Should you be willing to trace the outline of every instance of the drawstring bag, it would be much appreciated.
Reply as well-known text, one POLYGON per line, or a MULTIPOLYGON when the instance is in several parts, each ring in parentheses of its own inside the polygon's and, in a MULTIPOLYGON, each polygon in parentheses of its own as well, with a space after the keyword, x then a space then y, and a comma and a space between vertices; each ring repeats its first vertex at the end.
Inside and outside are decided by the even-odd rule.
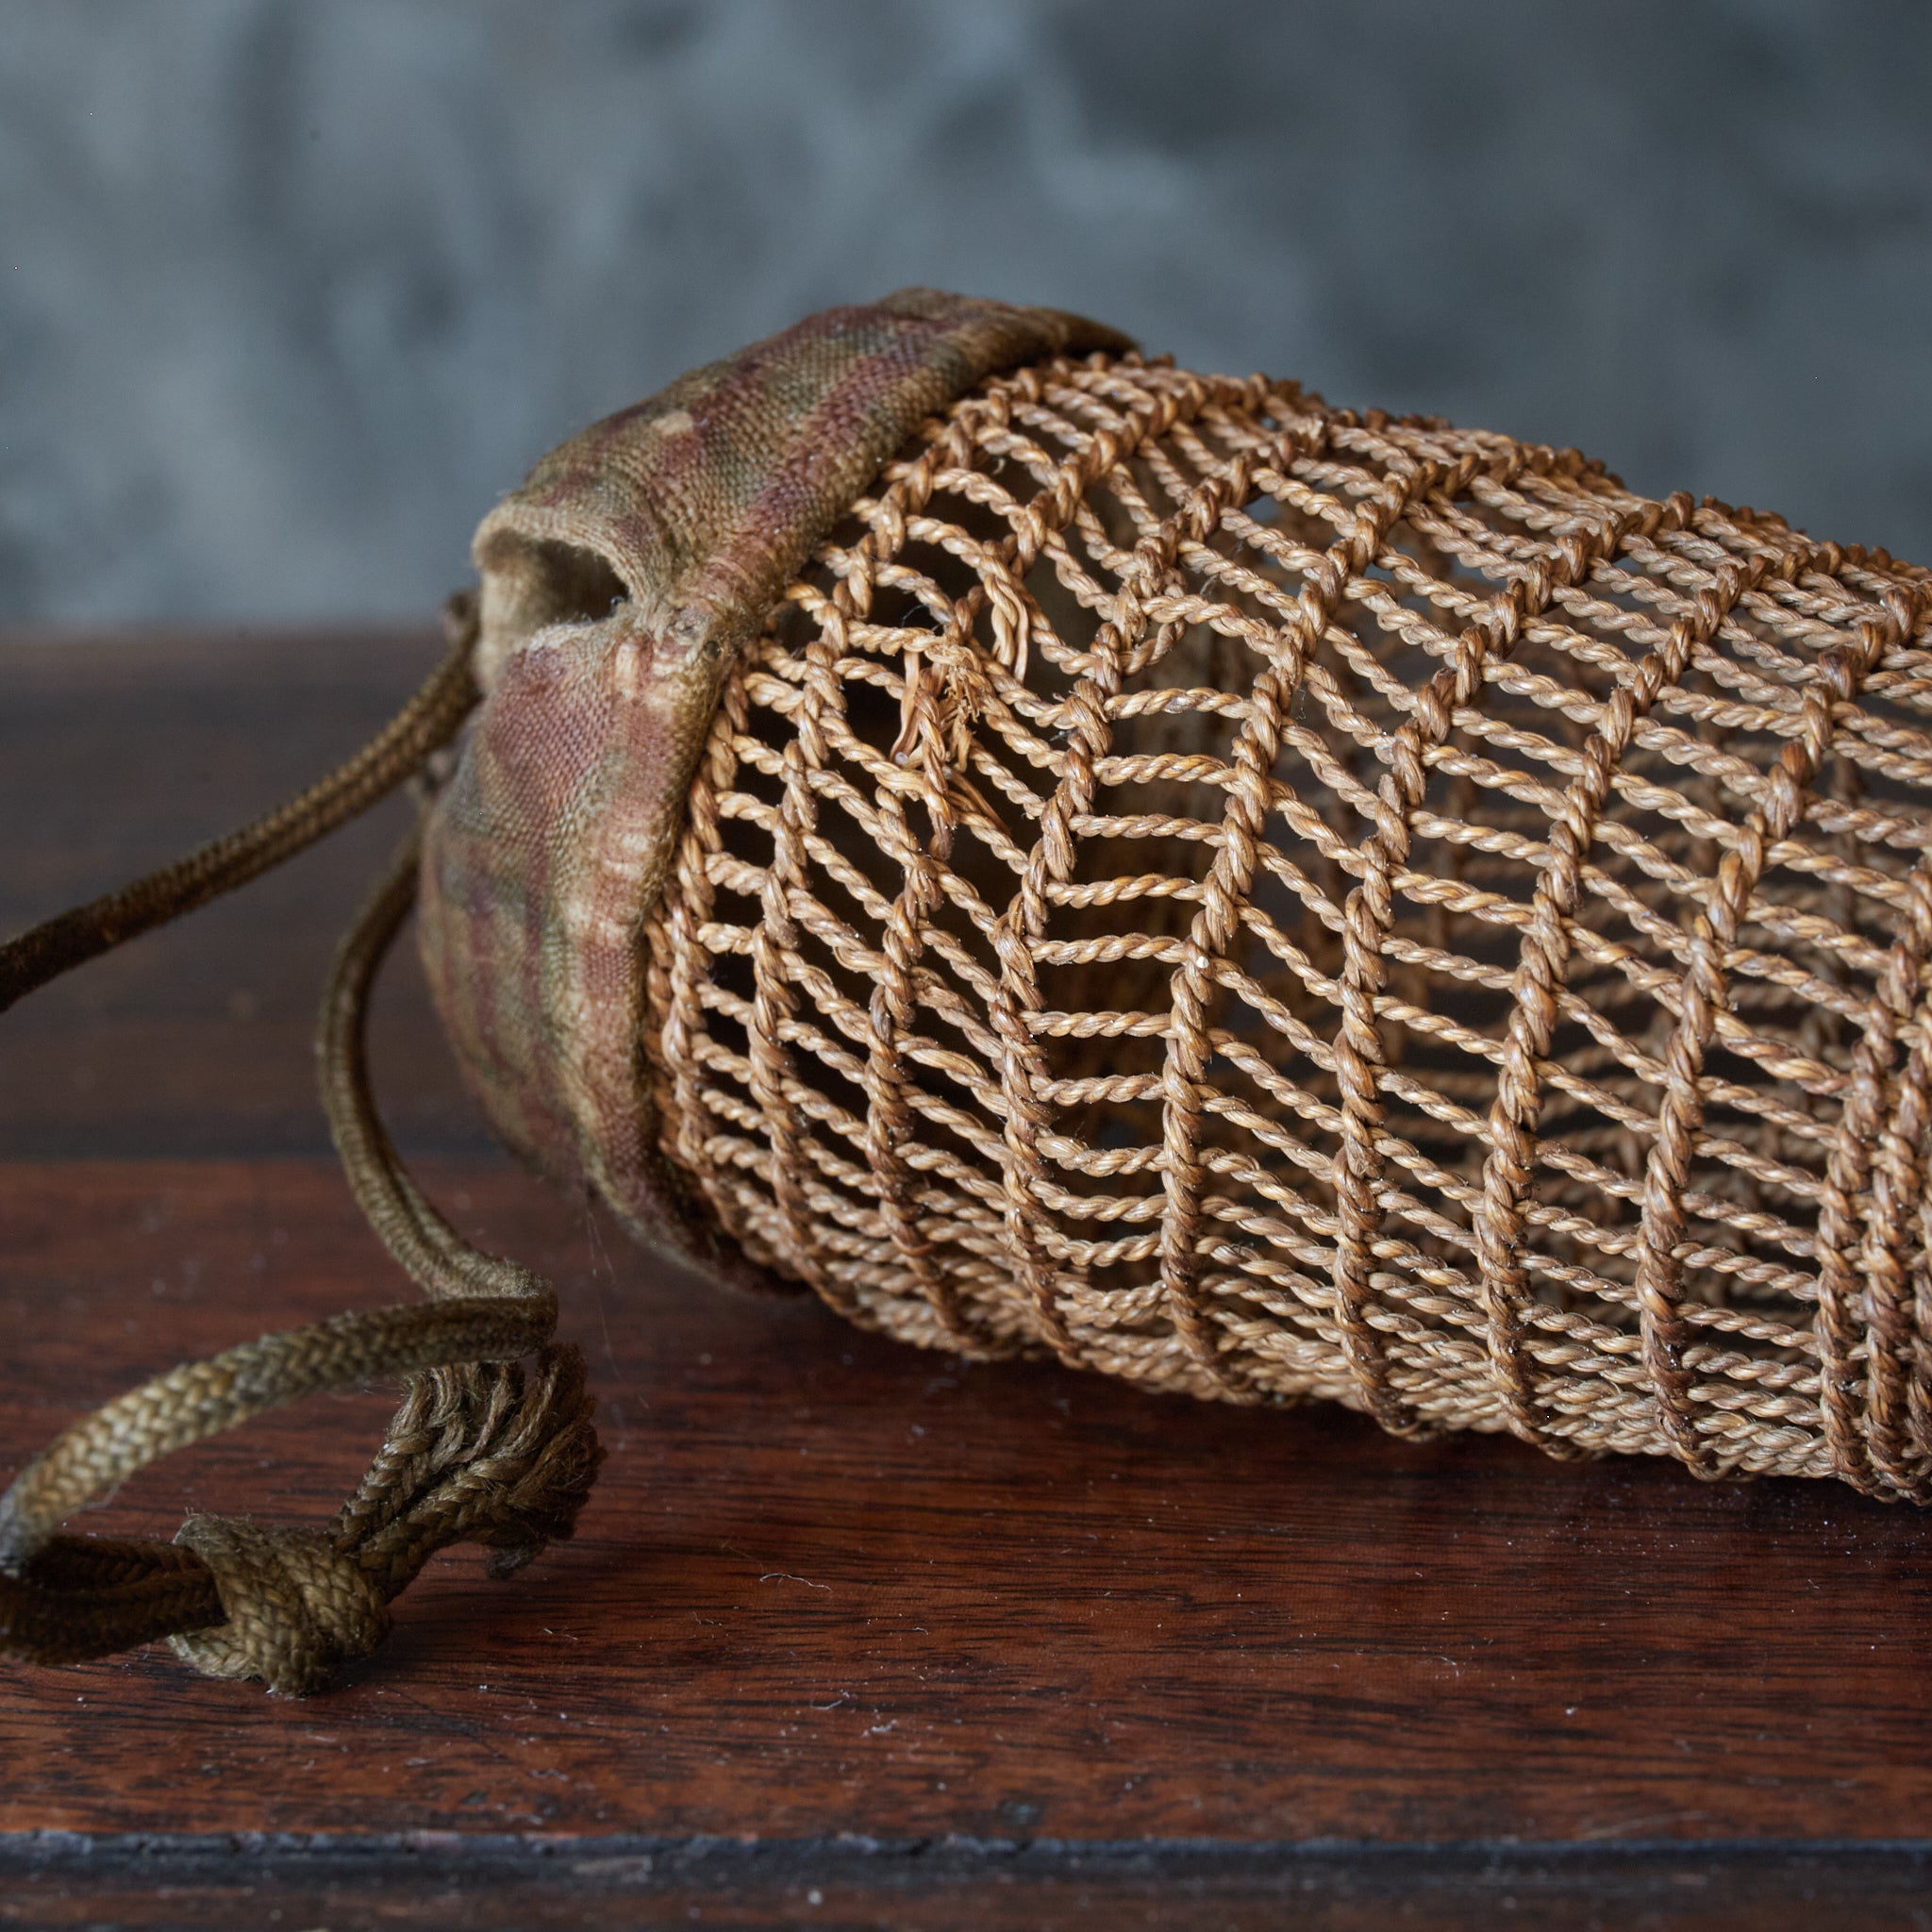
POLYGON ((510 1569, 569 1531, 599 1461, 579 1358, 553 1343, 550 1287, 463 1241, 408 1180, 371 1107, 362 1039, 369 986, 413 904, 435 1003, 469 1080, 503 1140, 550 1175, 595 1191, 643 1242, 723 1283, 802 1282, 857 1323, 974 1358, 1042 1354, 1164 1391, 1247 1403, 1338 1400, 1401 1434, 1507 1429, 1554 1455, 1668 1454, 1701 1474, 1837 1475, 1874 1497, 1932 1498, 1932 574, 1708 500, 1642 498, 1576 452, 1328 405, 1290 383, 1191 375, 1076 317, 916 291, 812 318, 598 425, 547 457, 478 529, 479 593, 452 600, 450 658, 374 745, 287 809, 0 950, 0 1003, 259 873, 410 779, 422 819, 337 958, 320 1034, 324 1099, 358 1201, 425 1299, 250 1342, 124 1396, 62 1434, 0 1500, 0 1641, 12 1656, 60 1662, 165 1636, 200 1669, 310 1691, 381 1641, 391 1601, 435 1548, 472 1540, 510 1569), (302 1393, 385 1374, 409 1384, 370 1475, 325 1529, 193 1517, 170 1544, 74 1537, 58 1524, 144 1462, 302 1393))

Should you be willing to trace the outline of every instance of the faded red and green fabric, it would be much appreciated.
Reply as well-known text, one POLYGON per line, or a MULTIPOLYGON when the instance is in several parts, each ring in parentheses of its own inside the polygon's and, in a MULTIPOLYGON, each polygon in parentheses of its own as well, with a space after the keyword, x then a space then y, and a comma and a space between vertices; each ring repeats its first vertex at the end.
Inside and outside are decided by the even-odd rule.
POLYGON ((662 887, 723 681, 814 546, 916 428, 991 374, 1056 354, 1127 347, 1116 332, 1068 315, 910 289, 872 307, 832 309, 680 380, 560 446, 482 524, 474 545, 481 584, 477 676, 486 695, 454 777, 430 814, 424 858, 423 952, 445 1024, 499 1133, 556 1177, 589 1182, 647 1241, 665 1241, 715 1273, 742 1277, 742 1261, 689 1206, 658 1148, 641 1063, 644 923, 662 887))

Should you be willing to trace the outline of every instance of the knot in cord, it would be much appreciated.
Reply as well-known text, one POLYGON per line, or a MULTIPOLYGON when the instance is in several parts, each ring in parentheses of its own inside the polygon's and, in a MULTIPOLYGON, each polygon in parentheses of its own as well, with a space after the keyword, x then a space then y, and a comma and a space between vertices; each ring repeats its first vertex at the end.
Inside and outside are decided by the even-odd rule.
POLYGON ((374 1652, 391 1626, 388 1600, 378 1583, 325 1531, 298 1526, 258 1524, 248 1519, 196 1515, 188 1519, 175 1540, 201 1558, 210 1572, 227 1621, 204 1630, 173 1635, 170 1647, 206 1675, 261 1679, 272 1691, 302 1696, 323 1689, 346 1666, 374 1652))
POLYGON ((261 1679, 273 1691, 300 1696, 321 1690, 380 1644, 391 1627, 390 1606, 437 1551, 461 1541, 485 1546, 491 1575, 505 1576, 532 1559, 549 1541, 569 1537, 602 1460, 579 1350, 555 1346, 541 1350, 528 1373, 521 1363, 469 1364, 415 1376, 373 1467, 326 1531, 199 1515, 190 1518, 175 1540, 205 1561, 227 1621, 169 1639, 176 1653, 208 1675, 261 1679))

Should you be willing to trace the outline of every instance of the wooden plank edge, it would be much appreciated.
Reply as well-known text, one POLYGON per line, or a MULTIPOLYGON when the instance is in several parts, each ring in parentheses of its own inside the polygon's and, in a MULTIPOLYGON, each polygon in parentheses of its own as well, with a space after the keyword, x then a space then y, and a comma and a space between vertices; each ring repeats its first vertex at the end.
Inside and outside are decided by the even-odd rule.
POLYGON ((1109 1840, 829 1838, 795 1840, 411 1833, 375 1837, 91 1835, 51 1832, 0 1835, 0 1924, 227 1927, 231 1925, 446 1924, 457 1906, 466 1925, 673 1925, 726 1918, 732 1924, 958 1924, 1040 1928, 1082 1922, 1138 1902, 1160 1904, 1163 1924, 1242 1927, 1285 1923, 1314 1928, 1407 1923, 1492 1932, 1499 1917, 1552 1929, 1640 1923, 1649 1928, 1749 1926, 1756 1932, 1922 1924, 1932 1890, 1932 1840, 1531 1842, 1109 1840))

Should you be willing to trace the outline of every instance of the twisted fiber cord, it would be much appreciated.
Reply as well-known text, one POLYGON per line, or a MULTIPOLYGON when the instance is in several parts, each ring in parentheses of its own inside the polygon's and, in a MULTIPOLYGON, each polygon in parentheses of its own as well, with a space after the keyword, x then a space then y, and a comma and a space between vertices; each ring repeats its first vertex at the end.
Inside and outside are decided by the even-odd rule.
POLYGON ((443 661, 389 724, 349 761, 306 791, 250 824, 113 892, 58 915, 0 947, 0 1012, 47 982, 158 925, 175 920, 279 865, 376 804, 452 738, 477 700, 471 666, 476 623, 471 598, 452 598, 444 615, 451 646, 443 661))
MULTIPOLYGON (((869 1008, 867 1160, 881 1183, 881 1216, 914 1284, 959 1352, 981 1358, 1001 1353, 977 1341, 961 1309, 948 1272, 935 1265, 932 1245, 919 1234, 917 1178, 897 1153, 908 1126, 906 1098, 911 1082, 900 1046, 916 1015, 916 977, 923 951, 921 929, 940 906, 940 869, 950 856, 955 820, 942 787, 935 786, 925 799, 932 831, 922 846, 907 816, 905 802, 891 793, 881 800, 893 850, 906 853, 906 883, 884 933, 885 966, 869 1008)), ((925 675, 924 657, 916 650, 908 661, 894 756, 911 752, 927 764, 945 756, 938 741, 942 726, 939 679, 925 675)), ((825 616, 826 641, 835 662, 846 648, 848 626, 872 616, 873 575, 862 570, 834 587, 825 616)), ((926 508, 942 450, 931 444, 901 483, 904 514, 919 515, 926 508)), ((948 663, 964 647, 983 601, 968 594, 930 650, 936 663, 948 663)), ((904 541, 903 514, 885 531, 861 538, 860 547, 904 541)), ((967 453, 964 432, 958 428, 944 454, 958 461, 967 453)))
MULTIPOLYGON (((27 1662, 74 1662, 162 1638, 207 1674, 255 1677, 290 1695, 314 1691, 383 1640, 391 1603, 436 1549, 465 1540, 490 1547, 493 1574, 506 1574, 569 1531, 601 1458, 577 1352, 550 1346, 555 1294, 526 1271, 470 1248, 413 1187, 375 1113, 365 1061, 366 1008, 377 968, 413 904, 419 847, 411 836, 342 944, 329 980, 318 1046, 324 1100, 355 1196, 392 1255, 429 1294, 429 1302, 343 1315, 184 1365, 111 1402, 59 1435, 0 1498, 0 1649, 27 1662), (306 1393, 390 1374, 410 1375, 411 1387, 367 1476, 326 1530, 192 1515, 173 1545, 57 1534, 58 1522, 154 1459, 306 1393)), ((6 950, 14 994, 287 858, 407 779, 457 728, 475 698, 468 669, 475 617, 456 608, 452 655, 372 746, 294 803, 135 886, 51 924, 6 950)))
MULTIPOLYGON (((1051 1111, 1041 1099, 1050 1074, 1028 1018, 1041 1003, 1035 946, 1048 924, 1050 896, 1072 875, 1076 824, 1093 808, 1092 761, 1105 755, 1113 737, 1107 708, 1124 679, 1125 645, 1141 619, 1140 601, 1167 581, 1184 529, 1149 530, 1122 567, 1122 611, 1096 630, 1091 651, 1067 698, 1063 726, 1072 754, 1041 812, 1041 830, 1008 906, 996 919, 990 936, 1000 976, 989 1015, 999 1042, 1007 1147, 1003 1209, 1008 1239, 1022 1258, 1041 1330, 1062 1360, 1079 1366, 1087 1354, 1073 1335, 1062 1301, 1077 1302, 1089 1290, 1079 1257, 1051 1249, 1041 1207, 1051 1111)), ((1045 555, 1075 518, 1095 463, 1125 457, 1207 405, 1206 386, 1191 385, 1170 396, 1152 395, 1138 411, 1107 429, 1073 462, 1060 463, 1050 486, 1048 513, 1027 550, 1045 555)), ((1212 519, 1208 505, 1191 502, 1196 525, 1212 519)))
MULTIPOLYGON (((1910 1469, 1910 1444, 1932 1438, 1926 1397, 1932 1381, 1924 1339, 1932 1320, 1924 1271, 1912 1275, 1910 1243, 1926 1201, 1924 1145, 1932 1116, 1932 1060, 1923 1030, 1896 1081, 1894 1102, 1888 1115, 1883 1099, 1911 998, 1932 951, 1932 879, 1923 864, 1912 873, 1909 913, 1882 976, 1882 1008, 1856 1063, 1846 1141, 1829 1177, 1824 1207, 1837 1232, 1868 1178, 1872 1191, 1873 1211, 1860 1261, 1874 1288, 1874 1345, 1870 1362, 1872 1423, 1864 1447, 1880 1480, 1924 1500, 1928 1485, 1910 1469)), ((1831 1344, 1838 1361, 1845 1359, 1843 1310, 1856 1305, 1856 1280, 1835 1271, 1831 1344)), ((1846 1386, 1829 1419, 1836 1430, 1845 1428, 1852 1390, 1846 1386)), ((1857 1455, 1856 1441, 1845 1441, 1841 1455, 1857 1455)))
MULTIPOLYGON (((1340 1231, 1336 1264, 1339 1294, 1351 1309, 1369 1304, 1372 1248, 1383 1224, 1384 1208, 1376 1187, 1384 1163, 1377 1142, 1384 1117, 1377 1098, 1384 1064, 1374 1003, 1387 985, 1386 949, 1394 915, 1393 875, 1408 860, 1414 816, 1428 784, 1425 756, 1450 739, 1455 714, 1479 698, 1489 667, 1512 652, 1530 622, 1545 613, 1557 592, 1582 582, 1595 564, 1613 553, 1635 517, 1600 518, 1590 531, 1570 533, 1552 558, 1534 558, 1457 638, 1453 660, 1431 676, 1388 749, 1391 769, 1379 782, 1373 828, 1362 847, 1363 872, 1343 908, 1345 952, 1343 1025, 1333 1049, 1345 1098, 1343 1144, 1338 1167, 1340 1231)), ((1534 1426, 1524 1383, 1507 1372, 1519 1364, 1508 1341, 1521 1291, 1512 1292, 1520 1234, 1499 1255, 1490 1251, 1482 1279, 1493 1358, 1503 1367, 1513 1424, 1544 1446, 1561 1448, 1534 1426)), ((1400 506, 1403 511, 1433 493, 1454 499, 1469 488, 1480 466, 1480 451, 1470 450, 1446 473, 1433 463, 1410 468, 1400 506)), ((1414 1415, 1391 1397, 1386 1384, 1386 1359, 1378 1346, 1371 1356, 1376 1374, 1365 1392, 1376 1420, 1398 1433, 1420 1433, 1414 1415)), ((1524 449, 1490 475, 1507 487, 1531 457, 1524 449)), ((1497 1106, 1507 1116, 1507 1060, 1497 1106)))
MULTIPOLYGON (((1581 904, 1582 865, 1616 772, 1639 720, 1648 716, 1663 688, 1679 679, 1694 649, 1707 646, 1734 602, 1706 596, 1672 627, 1667 643, 1646 656, 1630 683, 1613 692, 1550 833, 1548 859, 1539 876, 1513 984, 1507 1042, 1489 1124, 1491 1148, 1483 1172, 1483 1197, 1474 1216, 1491 1360, 1508 1401, 1511 1428, 1555 1456, 1574 1453, 1550 1428, 1537 1398, 1524 1323, 1531 1293, 1521 1257, 1543 1090, 1538 1072, 1557 1027, 1557 1001, 1571 955, 1573 924, 1581 904)), ((1684 528, 1693 506, 1681 492, 1665 502, 1613 516, 1588 561, 1614 554, 1627 537, 1684 528)), ((1581 556, 1564 571, 1573 585, 1585 575, 1581 556)))
POLYGON ((664 1149, 753 1257, 804 1278, 843 1312, 908 1340, 982 1356, 1033 1347, 1155 1387, 1246 1401, 1341 1398, 1396 1429, 1509 1428, 1555 1454, 1667 1453, 1700 1473, 1836 1474, 1881 1496, 1932 1497, 1932 1274, 1925 1224, 1932 1104, 1932 575, 1879 553, 1806 541, 1774 517, 1689 498, 1642 499, 1574 452, 1328 407, 1287 385, 1204 377, 1126 358, 1046 365, 991 382, 950 410, 819 552, 724 697, 652 944, 643 1047, 664 1149))
MULTIPOLYGON (((869 1104, 866 1157, 881 1186, 881 1209, 896 1248, 957 1350, 982 1359, 1014 1352, 975 1332, 961 1307, 953 1271, 935 1264, 933 1248, 919 1229, 918 1176, 899 1152, 910 1137, 909 1101, 916 1091, 901 1045, 914 1028, 926 923, 941 909, 943 872, 958 823, 945 776, 968 715, 984 698, 974 668, 972 635, 983 613, 991 621, 999 660, 1018 673, 1025 666, 1025 612, 1007 591, 1010 571, 1029 568, 1049 535, 1072 517, 1080 501, 1079 475, 1063 466, 1047 501, 994 547, 1004 571, 968 589, 929 647, 935 675, 927 676, 923 646, 910 647, 892 757, 914 757, 928 778, 922 803, 933 830, 924 849, 916 842, 901 798, 889 791, 879 800, 890 828, 889 849, 905 854, 906 885, 884 933, 885 965, 869 1013, 871 1031, 865 1077, 869 1104)), ((858 541, 861 556, 875 546, 882 560, 905 541, 906 518, 924 512, 941 467, 968 460, 974 430, 1010 423, 1005 392, 996 392, 965 413, 899 477, 886 519, 858 541)), ((846 649, 847 625, 872 617, 874 579, 862 567, 836 584, 824 622, 832 662, 846 649)), ((1041 1324, 1064 1354, 1073 1346, 1058 1313, 1058 1287, 1023 1224, 1016 1231, 1041 1324)), ((1112 445, 1124 454, 1158 426, 1144 416, 1112 445)), ((1019 1041, 1010 1059, 1023 1090, 1032 1070, 1027 1041, 1019 1041)), ((1013 393, 1038 394, 1037 378, 1028 371, 1015 378, 1013 393)))
MULTIPOLYGON (((1715 899, 1694 917, 1691 957, 1668 1052, 1669 1087, 1646 1169, 1638 1278, 1644 1352, 1674 1448, 1693 1473, 1707 1476, 1721 1473, 1715 1450, 1696 1430, 1694 1378, 1685 1360, 1690 1335, 1678 1309, 1682 1265, 1679 1251, 1686 1226, 1684 1196, 1706 1099, 1701 1074, 1725 994, 1726 958, 1767 864, 1768 849, 1786 839, 1803 816, 1808 788, 1832 745, 1834 707, 1854 705, 1865 679, 1885 651, 1911 635, 1911 611, 1893 597, 1886 622, 1859 624, 1855 649, 1835 643, 1819 657, 1816 677, 1804 691, 1801 735, 1779 751, 1767 799, 1749 813, 1741 841, 1726 851, 1719 866, 1715 899)), ((1842 1270, 1828 1258, 1821 1270, 1818 1331, 1823 1352, 1822 1382, 1827 1442, 1842 1449, 1856 1425, 1845 1411, 1853 1396, 1845 1358, 1854 1315, 1842 1270)), ((1871 1488, 1869 1460, 1861 1454, 1840 1454, 1838 1468, 1849 1479, 1871 1488)), ((1755 574, 1747 567, 1724 573, 1721 592, 1736 600, 1755 574)), ((1848 1108, 1835 1152, 1857 1124, 1856 1111, 1848 1108)), ((1829 1252, 1834 1227, 1821 1214, 1821 1247, 1829 1252)))

